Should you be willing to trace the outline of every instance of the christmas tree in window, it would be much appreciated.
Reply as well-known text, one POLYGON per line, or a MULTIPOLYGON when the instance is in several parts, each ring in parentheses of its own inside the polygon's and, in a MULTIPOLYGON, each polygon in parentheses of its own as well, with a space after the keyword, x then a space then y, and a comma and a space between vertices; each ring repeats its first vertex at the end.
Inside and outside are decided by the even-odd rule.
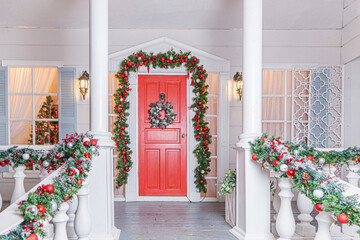
MULTIPOLYGON (((35 145, 56 144, 59 140, 59 132, 58 121, 47 121, 53 119, 58 119, 58 111, 57 106, 54 105, 54 102, 51 96, 47 96, 40 109, 37 115, 37 119, 46 119, 43 121, 35 121, 35 145)), ((33 145, 33 135, 31 132, 30 136, 29 143, 33 145)))

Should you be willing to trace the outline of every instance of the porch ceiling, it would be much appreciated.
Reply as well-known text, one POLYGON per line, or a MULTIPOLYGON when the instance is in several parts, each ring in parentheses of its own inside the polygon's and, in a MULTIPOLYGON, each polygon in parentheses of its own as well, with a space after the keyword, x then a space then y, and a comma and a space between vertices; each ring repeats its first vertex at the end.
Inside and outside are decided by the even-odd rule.
MULTIPOLYGON (((242 0, 183 0, 179 1, 159 0, 140 0, 136 1, 116 0, 110 0, 110 28, 115 29, 143 28, 184 29, 242 29, 242 0)), ((0 11, 0 27, 11 28, 23 27, 44 28, 88 28, 88 0, 40 0, 24 1, 2 0, 0 11)), ((264 29, 338 29, 342 27, 343 0, 264 0, 264 29)), ((348 2, 352 0, 344 0, 348 2)))

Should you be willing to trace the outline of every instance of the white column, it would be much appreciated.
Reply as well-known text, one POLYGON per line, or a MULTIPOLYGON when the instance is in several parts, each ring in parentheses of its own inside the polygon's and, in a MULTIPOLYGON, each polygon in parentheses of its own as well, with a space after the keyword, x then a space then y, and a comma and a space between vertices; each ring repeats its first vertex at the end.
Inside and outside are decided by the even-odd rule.
POLYGON ((78 199, 76 195, 74 195, 73 199, 70 201, 68 201, 69 207, 67 214, 69 218, 69 219, 66 226, 67 233, 69 240, 77 240, 78 238, 74 228, 75 212, 77 211, 78 203, 78 199))
POLYGON ((330 214, 326 212, 319 212, 319 214, 315 217, 318 223, 318 227, 316 235, 314 239, 315 240, 331 240, 332 233, 331 235, 330 231, 330 227, 331 225, 334 221, 330 214))
POLYGON ((113 179, 112 156, 112 150, 115 145, 111 138, 113 136, 108 131, 108 0, 90 0, 90 94, 90 132, 98 142, 100 147, 99 156, 94 156, 93 161, 93 165, 89 179, 89 205, 92 225, 90 239, 115 239, 121 232, 114 227, 114 196, 113 179))
POLYGON ((79 190, 77 194, 78 198, 78 205, 76 215, 74 221, 74 228, 75 232, 79 238, 79 240, 89 240, 89 235, 92 229, 91 223, 92 221, 91 216, 89 210, 88 201, 88 194, 89 196, 88 187, 88 182, 89 181, 85 180, 81 189, 79 190))
POLYGON ((66 228, 66 224, 69 218, 66 213, 66 212, 69 208, 69 207, 68 203, 65 202, 61 204, 58 211, 52 221, 54 225, 54 229, 55 231, 54 236, 54 240, 68 240, 66 228))
POLYGON ((13 203, 23 195, 25 194, 24 181, 24 180, 26 176, 24 172, 25 168, 26 168, 25 165, 19 165, 18 167, 13 170, 15 170, 15 174, 13 176, 15 180, 15 185, 11 199, 10 203, 12 204, 13 203))
POLYGON ((237 220, 236 225, 231 231, 235 236, 241 239, 252 239, 265 240, 273 239, 273 235, 270 232, 270 180, 269 171, 262 170, 260 166, 251 159, 251 150, 248 142, 261 135, 262 129, 262 42, 263 0, 243 0, 243 63, 243 112, 242 116, 243 120, 243 132, 237 145, 237 205, 236 210, 237 220))
POLYGON ((300 222, 296 224, 296 233, 301 236, 311 237, 315 236, 315 227, 309 223, 313 220, 313 217, 310 215, 314 207, 311 200, 307 197, 303 193, 299 192, 297 200, 297 207, 300 213, 298 216, 298 218, 300 222))
POLYGON ((279 194, 281 201, 281 203, 279 211, 276 222, 276 230, 280 237, 278 240, 291 240, 295 232, 295 221, 292 210, 291 201, 294 195, 291 190, 291 188, 292 184, 290 179, 288 178, 280 178, 279 187, 281 190, 279 194))

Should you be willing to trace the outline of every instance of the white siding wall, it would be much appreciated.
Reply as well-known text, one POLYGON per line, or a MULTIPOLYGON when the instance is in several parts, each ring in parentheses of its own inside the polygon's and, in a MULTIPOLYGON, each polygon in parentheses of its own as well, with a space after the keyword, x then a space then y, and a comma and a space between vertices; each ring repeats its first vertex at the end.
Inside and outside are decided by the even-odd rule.
POLYGON ((347 63, 356 58, 360 56, 360 0, 345 0, 344 3, 343 21, 342 38, 342 62, 347 63))
MULTIPOLYGON (((77 67, 79 77, 82 70, 88 70, 88 29, 31 29, 1 28, 0 33, 0 60, 51 60, 64 61, 64 66, 73 66, 77 67)), ((264 38, 263 63, 268 64, 307 64, 311 63, 318 64, 341 64, 341 30, 264 30, 264 38)), ((231 64, 231 77, 237 71, 241 71, 242 61, 242 30, 182 29, 175 30, 155 29, 111 29, 109 39, 109 51, 112 53, 159 37, 166 36, 229 60, 231 64)), ((229 96, 230 108, 230 145, 236 143, 242 128, 241 116, 242 112, 241 103, 237 99, 233 87, 229 92, 233 93, 229 96)), ((88 119, 89 115, 88 96, 84 102, 78 96, 78 132, 84 132, 89 129, 88 119)), ((230 150, 230 167, 235 168, 235 151, 230 150)), ((5 194, 3 199, 7 200, 9 194, 5 194)))

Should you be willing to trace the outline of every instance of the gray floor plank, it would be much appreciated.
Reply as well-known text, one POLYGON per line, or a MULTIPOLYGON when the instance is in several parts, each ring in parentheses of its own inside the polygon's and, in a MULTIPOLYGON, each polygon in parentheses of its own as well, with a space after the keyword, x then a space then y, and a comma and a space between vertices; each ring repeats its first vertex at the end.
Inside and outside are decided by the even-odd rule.
POLYGON ((205 239, 210 240, 233 240, 237 239, 228 231, 232 228, 224 221, 225 210, 224 203, 209 203, 205 202, 199 203, 175 202, 132 202, 128 203, 122 202, 115 202, 115 225, 121 229, 121 233, 120 240, 201 240, 205 239))

